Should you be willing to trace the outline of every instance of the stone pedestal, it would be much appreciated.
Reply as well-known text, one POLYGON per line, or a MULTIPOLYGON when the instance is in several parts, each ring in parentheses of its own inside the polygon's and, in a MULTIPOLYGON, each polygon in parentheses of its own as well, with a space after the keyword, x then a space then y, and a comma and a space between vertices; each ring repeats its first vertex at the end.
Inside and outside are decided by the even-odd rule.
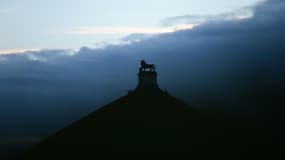
POLYGON ((136 89, 153 89, 158 90, 156 89, 160 90, 157 82, 157 73, 154 71, 140 71, 138 74, 138 84, 136 89))

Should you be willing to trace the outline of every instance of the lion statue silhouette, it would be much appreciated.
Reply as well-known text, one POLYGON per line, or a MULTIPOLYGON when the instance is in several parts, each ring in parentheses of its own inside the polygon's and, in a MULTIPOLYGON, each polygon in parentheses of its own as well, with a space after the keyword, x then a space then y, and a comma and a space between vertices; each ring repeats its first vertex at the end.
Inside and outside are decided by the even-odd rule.
POLYGON ((141 65, 141 66, 139 70, 142 72, 142 71, 146 71, 155 72, 155 68, 156 68, 155 64, 148 64, 143 60, 142 59, 140 63, 141 65))

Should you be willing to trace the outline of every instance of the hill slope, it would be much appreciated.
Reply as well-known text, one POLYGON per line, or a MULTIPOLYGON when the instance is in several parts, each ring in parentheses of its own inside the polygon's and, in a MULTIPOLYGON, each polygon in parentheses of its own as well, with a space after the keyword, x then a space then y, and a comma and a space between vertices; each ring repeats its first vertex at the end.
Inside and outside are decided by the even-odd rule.
POLYGON ((257 145, 256 131, 244 123, 238 122, 232 119, 218 117, 198 112, 194 110, 189 106, 166 93, 159 90, 155 91, 147 91, 137 90, 117 100, 63 129, 54 135, 49 137, 40 144, 36 146, 24 155, 22 159, 85 159, 102 157, 107 158, 118 158, 118 155, 130 156, 135 153, 135 155, 149 155, 154 153, 163 156, 171 154, 176 155, 207 159, 216 155, 227 157, 237 153, 240 155, 254 155, 253 147, 257 145))

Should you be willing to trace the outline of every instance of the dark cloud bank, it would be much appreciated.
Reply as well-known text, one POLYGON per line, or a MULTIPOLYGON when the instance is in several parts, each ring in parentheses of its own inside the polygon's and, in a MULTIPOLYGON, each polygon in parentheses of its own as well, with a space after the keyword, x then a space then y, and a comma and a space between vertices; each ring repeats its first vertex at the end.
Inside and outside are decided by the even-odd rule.
POLYGON ((92 49, 84 47, 73 55, 69 55, 69 51, 61 50, 46 50, 32 53, 1 56, 0 61, 0 131, 0 137, 35 136, 44 136, 97 108, 127 93, 128 89, 134 88, 137 82, 136 75, 140 59, 145 59, 157 64, 159 75, 159 82, 162 89, 167 89, 171 94, 191 103, 194 107, 209 110, 253 114, 264 114, 279 113, 284 105, 285 75, 285 2, 281 0, 272 0, 259 4, 255 9, 255 16, 249 19, 228 21, 215 21, 207 22, 191 30, 185 30, 153 37, 129 45, 109 46, 103 49, 92 49))

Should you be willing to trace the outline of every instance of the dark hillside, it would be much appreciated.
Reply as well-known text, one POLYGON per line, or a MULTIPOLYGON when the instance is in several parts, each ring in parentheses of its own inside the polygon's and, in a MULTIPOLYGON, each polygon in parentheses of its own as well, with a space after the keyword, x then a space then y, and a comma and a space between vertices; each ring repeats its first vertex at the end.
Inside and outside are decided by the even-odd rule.
POLYGON ((203 114, 194 110, 189 106, 177 100, 173 97, 166 93, 161 91, 150 92, 146 91, 134 91, 87 116, 60 131, 55 135, 48 138, 25 155, 25 159, 54 159, 59 157, 64 158, 76 158, 103 156, 110 157, 120 154, 124 154, 129 155, 135 153, 141 153, 144 155, 156 153, 163 153, 163 155, 180 153, 178 155, 187 155, 191 157, 210 157, 216 155, 222 155, 226 157, 236 153, 244 155, 254 155, 255 150, 251 147, 258 147, 259 133, 249 125, 236 120, 223 117, 223 118, 207 114, 203 114))
POLYGON ((192 107, 178 100, 159 88, 156 79, 157 74, 154 68, 151 64, 151 69, 147 71, 140 67, 139 82, 136 90, 130 92, 125 96, 105 106, 49 137, 44 141, 33 148, 24 155, 21 159, 87 159, 106 158, 115 159, 122 155, 123 157, 136 155, 136 159, 143 155, 146 156, 156 154, 161 157, 168 157, 168 155, 181 156, 198 159, 211 159, 215 157, 235 159, 256 158, 257 155, 270 155, 271 152, 267 149, 272 143, 266 132, 259 128, 251 120, 231 117, 220 114, 205 113, 192 109, 192 107))

